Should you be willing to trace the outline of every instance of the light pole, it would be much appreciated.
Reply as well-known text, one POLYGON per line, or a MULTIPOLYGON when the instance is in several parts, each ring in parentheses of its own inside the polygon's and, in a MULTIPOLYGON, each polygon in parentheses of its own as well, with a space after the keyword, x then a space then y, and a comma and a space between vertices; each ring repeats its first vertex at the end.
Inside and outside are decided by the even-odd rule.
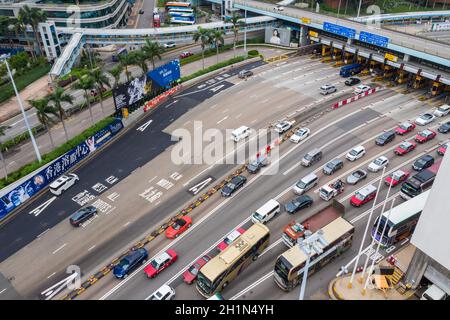
POLYGON ((7 59, 10 56, 6 56, 3 60, 5 64, 14 89, 16 95, 18 100, 19 106, 25 122, 25 124, 29 133, 32 143, 33 147, 35 151, 38 162, 41 162, 42 160, 41 156, 32 131, 29 124, 27 116, 24 109, 23 104, 12 75, 7 59))
POLYGON ((247 10, 245 10, 244 31, 244 51, 247 52, 247 46, 246 48, 247 38, 247 10))
POLYGON ((359 3, 358 7, 357 16, 359 19, 361 6, 362 4, 362 0, 360 0, 359 3))

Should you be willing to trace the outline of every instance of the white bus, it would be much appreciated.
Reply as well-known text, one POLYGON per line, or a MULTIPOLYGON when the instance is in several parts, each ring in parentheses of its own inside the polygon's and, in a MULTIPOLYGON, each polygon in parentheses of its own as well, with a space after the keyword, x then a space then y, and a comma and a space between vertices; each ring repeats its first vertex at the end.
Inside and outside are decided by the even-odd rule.
POLYGON ((384 246, 389 246, 398 242, 408 237, 413 233, 418 220, 427 200, 430 190, 428 190, 393 208, 390 214, 389 214, 389 210, 385 211, 381 216, 381 222, 377 231, 376 229, 380 216, 378 216, 372 229, 371 235, 374 240, 381 243, 384 246), (387 227, 381 240, 380 240, 383 229, 387 222, 387 227), (388 215, 389 215, 389 219, 387 219, 388 215))

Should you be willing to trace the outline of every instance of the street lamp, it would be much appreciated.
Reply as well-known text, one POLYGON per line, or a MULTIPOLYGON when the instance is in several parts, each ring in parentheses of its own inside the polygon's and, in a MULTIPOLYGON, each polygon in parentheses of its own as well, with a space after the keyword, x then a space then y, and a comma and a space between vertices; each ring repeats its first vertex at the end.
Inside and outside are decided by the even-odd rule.
POLYGON ((9 58, 9 55, 4 56, 0 57, 0 61, 3 61, 5 64, 12 84, 16 95, 18 100, 19 106, 25 122, 25 124, 29 133, 32 143, 33 147, 35 151, 38 162, 41 162, 42 160, 41 156, 32 131, 29 124, 27 116, 25 112, 21 98, 18 91, 12 74, 8 63, 7 58, 9 58))
POLYGON ((306 254, 307 258, 303 271, 303 275, 301 287, 299 295, 299 300, 303 300, 306 287, 307 279, 310 263, 311 254, 315 253, 319 255, 323 253, 323 248, 327 247, 327 243, 323 236, 323 230, 319 229, 316 233, 312 234, 308 229, 305 233, 305 238, 298 242, 299 248, 306 254))

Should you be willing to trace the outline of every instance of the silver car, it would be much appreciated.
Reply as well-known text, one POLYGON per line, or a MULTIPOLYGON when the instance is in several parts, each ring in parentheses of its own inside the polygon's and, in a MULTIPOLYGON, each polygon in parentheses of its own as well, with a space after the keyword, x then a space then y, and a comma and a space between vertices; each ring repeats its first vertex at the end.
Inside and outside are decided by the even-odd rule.
POLYGON ((346 183, 351 185, 355 185, 356 184, 367 177, 367 172, 361 169, 359 169, 355 171, 346 178, 346 183))

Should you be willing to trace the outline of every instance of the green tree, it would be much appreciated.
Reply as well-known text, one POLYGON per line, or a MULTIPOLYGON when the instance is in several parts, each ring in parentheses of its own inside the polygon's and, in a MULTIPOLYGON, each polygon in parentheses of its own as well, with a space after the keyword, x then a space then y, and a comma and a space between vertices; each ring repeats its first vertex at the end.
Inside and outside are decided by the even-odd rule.
POLYGON ((52 116, 58 117, 58 110, 54 107, 49 105, 49 101, 47 97, 42 99, 32 100, 28 100, 31 106, 36 109, 36 115, 39 121, 46 129, 49 136, 53 150, 55 147, 52 135, 50 129, 51 124, 56 123, 52 116))
POLYGON ((94 82, 95 88, 99 96, 101 108, 103 116, 105 116, 105 114, 103 104, 103 95, 104 87, 106 86, 111 89, 110 81, 106 73, 102 71, 103 70, 99 67, 96 68, 90 72, 90 76, 91 76, 94 82))
POLYGON ((204 51, 207 44, 208 46, 211 42, 210 30, 202 28, 203 27, 198 27, 197 31, 195 32, 193 36, 193 40, 196 42, 200 41, 201 42, 202 56, 202 69, 204 69, 204 51))
MULTIPOLYGON (((19 16, 19 18, 13 21, 13 29, 16 35, 16 38, 19 38, 19 34, 23 34, 25 39, 26 39, 27 46, 30 47, 31 46, 26 30, 26 25, 23 20, 23 17, 19 16)), ((31 54, 34 60, 36 57, 34 50, 31 50, 31 54)))
POLYGON ((134 63, 142 69, 142 75, 145 75, 148 70, 148 66, 146 62, 147 58, 144 52, 142 51, 134 51, 129 54, 132 55, 132 60, 134 60, 134 63))
POLYGON ((229 21, 226 21, 232 23, 232 28, 234 36, 233 43, 233 47, 234 57, 236 57, 236 46, 238 38, 238 33, 241 25, 242 27, 243 23, 240 19, 240 16, 235 12, 234 11, 231 17, 227 19, 229 21))
POLYGON ((210 34, 211 40, 214 44, 216 48, 216 62, 219 63, 219 45, 222 44, 223 46, 224 42, 224 35, 225 33, 221 30, 212 30, 210 34))
POLYGON ((130 81, 130 74, 132 74, 128 71, 128 67, 132 65, 136 64, 135 57, 133 54, 126 54, 124 55, 118 55, 119 61, 122 66, 125 70, 126 78, 127 78, 127 82, 130 81))
POLYGON ((144 52, 146 57, 151 61, 153 69, 155 69, 155 58, 157 58, 160 60, 162 59, 161 55, 165 52, 164 47, 162 46, 158 43, 149 39, 146 39, 145 43, 141 50, 144 52))
POLYGON ((124 70, 123 66, 120 64, 118 64, 112 68, 109 72, 114 79, 114 84, 113 88, 115 88, 119 85, 120 81, 120 77, 122 73, 124 70))
POLYGON ((26 25, 30 25, 32 28, 36 43, 38 44, 38 54, 40 55, 42 54, 42 50, 39 37, 38 28, 38 24, 41 22, 45 22, 47 18, 46 13, 40 9, 35 7, 31 8, 27 5, 24 5, 19 11, 19 19, 26 25))
POLYGON ((17 71, 25 69, 27 67, 29 58, 28 54, 25 52, 21 52, 11 56, 8 60, 8 61, 12 69, 14 69, 17 71))
MULTIPOLYGON (((0 140, 0 156, 3 166, 5 175, 5 179, 9 178, 8 177, 8 175, 6 163, 5 159, 3 155, 2 149, 3 149, 2 143, 0 140)), ((4 125, 0 126, 0 137, 2 137, 5 135, 5 131, 11 127, 9 126, 2 126, 4 125)))
POLYGON ((74 99, 72 95, 68 94, 65 93, 64 89, 60 87, 56 87, 56 88, 53 93, 48 96, 48 100, 52 102, 53 102, 54 106, 58 111, 60 120, 63 126, 64 131, 66 139, 67 142, 69 139, 68 133, 65 122, 65 113, 62 107, 61 103, 64 102, 69 103, 67 104, 73 105, 73 103, 74 99))
POLYGON ((95 88, 95 82, 93 78, 88 74, 86 74, 81 76, 78 80, 73 86, 74 90, 75 89, 83 90, 85 96, 86 102, 88 106, 91 120, 91 123, 94 124, 94 121, 91 107, 90 96, 90 91, 95 88))

